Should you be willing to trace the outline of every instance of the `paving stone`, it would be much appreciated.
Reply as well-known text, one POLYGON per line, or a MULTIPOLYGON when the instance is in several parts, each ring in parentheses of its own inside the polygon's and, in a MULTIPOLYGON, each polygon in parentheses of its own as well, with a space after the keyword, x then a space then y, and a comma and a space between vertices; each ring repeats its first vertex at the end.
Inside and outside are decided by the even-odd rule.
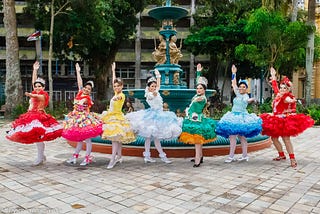
POLYGON ((291 169, 289 160, 277 162, 270 160, 277 154, 273 147, 249 153, 250 162, 228 164, 224 163, 225 156, 217 156, 205 157, 205 163, 195 170, 188 158, 172 158, 173 164, 164 164, 156 157, 157 162, 153 164, 144 164, 142 157, 135 157, 125 156, 123 164, 118 164, 111 170, 105 169, 111 155, 92 152, 97 162, 87 167, 78 166, 86 153, 82 151, 76 167, 64 163, 75 150, 62 139, 58 139, 53 143, 47 143, 46 150, 47 161, 45 165, 38 167, 31 166, 36 156, 36 145, 24 145, 10 142, 4 137, 6 128, 0 127, 0 139, 2 143, 2 154, 0 158, 0 213, 32 213, 87 214, 107 214, 111 213, 128 214, 144 213, 149 214, 155 213, 200 214, 206 213, 223 214, 237 213, 252 214, 260 213, 267 214, 286 214, 306 213, 316 214, 320 213, 320 163, 315 161, 319 155, 313 151, 320 151, 320 143, 319 128, 315 127, 292 139, 298 164, 297 169, 291 169))

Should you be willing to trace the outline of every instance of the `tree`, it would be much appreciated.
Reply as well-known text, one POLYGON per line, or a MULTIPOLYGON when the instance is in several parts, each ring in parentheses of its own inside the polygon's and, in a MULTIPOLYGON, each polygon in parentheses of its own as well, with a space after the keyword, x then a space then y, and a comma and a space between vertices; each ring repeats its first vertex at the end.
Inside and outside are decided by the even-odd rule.
POLYGON ((50 24, 49 39, 49 43, 48 70, 49 89, 49 106, 50 110, 53 110, 53 104, 52 100, 53 94, 53 88, 52 69, 52 64, 53 46, 53 40, 54 22, 55 16, 59 15, 69 4, 70 2, 68 1, 64 2, 64 4, 59 7, 57 11, 55 9, 55 0, 51 0, 50 11, 51 16, 50 14, 51 19, 50 24))
MULTIPOLYGON (((313 67, 314 53, 315 45, 314 41, 315 39, 315 35, 314 31, 310 31, 308 37, 308 42, 306 48, 306 93, 305 95, 307 104, 310 104, 311 100, 311 88, 313 73, 313 67)), ((308 3, 308 25, 314 28, 315 26, 315 0, 309 0, 308 3)))
POLYGON ((49 106, 50 110, 53 110, 53 104, 52 100, 53 94, 53 88, 52 69, 53 43, 53 36, 55 17, 60 14, 64 14, 66 9, 70 2, 69 0, 46 0, 42 1, 36 0, 30 0, 26 2, 28 2, 28 6, 29 7, 25 8, 25 12, 33 15, 38 18, 35 19, 37 20, 42 20, 43 23, 40 25, 36 25, 37 30, 38 29, 47 30, 49 31, 49 42, 48 65, 48 72, 49 98, 49 106))
POLYGON ((283 16, 280 12, 274 11, 270 11, 264 8, 260 8, 251 15, 247 24, 244 29, 248 36, 245 42, 236 47, 236 55, 243 60, 249 60, 257 66, 274 66, 284 74, 291 76, 292 71, 298 66, 303 67, 304 63, 305 48, 308 34, 313 30, 311 27, 300 21, 292 22, 287 18, 283 16))
MULTIPOLYGON (((224 85, 231 62, 235 61, 234 48, 243 41, 245 40, 246 35, 243 31, 243 29, 246 24, 246 18, 250 13, 251 10, 260 6, 262 6, 260 0, 254 1, 250 1, 240 0, 236 1, 222 0, 213 1, 209 0, 201 1, 205 6, 199 8, 194 16, 195 24, 191 29, 191 33, 184 41, 186 48, 195 55, 206 54, 210 56, 210 65, 208 74, 209 84, 211 83, 210 87, 217 89, 218 81, 221 71, 224 78, 223 85, 224 85)), ((223 90, 221 90, 221 99, 223 95, 223 90)))
POLYGON ((16 20, 15 1, 13 0, 4 0, 3 3, 4 22, 4 26, 6 30, 6 81, 5 86, 6 104, 6 110, 5 114, 6 116, 10 115, 13 110, 20 104, 22 103, 23 97, 22 84, 21 79, 19 57, 19 48, 17 32, 16 20))
MULTIPOLYGON (((133 38, 134 33, 137 22, 136 14, 143 9, 146 4, 146 0, 119 0, 115 1, 93 0, 70 0, 70 6, 66 14, 55 17, 55 22, 53 34, 54 52, 61 60, 70 58, 70 52, 75 60, 84 60, 88 62, 94 73, 97 92, 97 98, 101 100, 106 98, 108 85, 111 80, 109 77, 111 70, 111 65, 114 60, 120 45, 133 38), (67 45, 71 38, 74 45, 71 47, 67 45)), ((36 8, 46 8, 45 3, 48 0, 30 0, 31 5, 29 12, 34 14, 37 20, 36 27, 42 29, 48 29, 48 19, 49 15, 41 9, 36 8)), ((58 2, 67 2, 62 0, 55 0, 58 2)))

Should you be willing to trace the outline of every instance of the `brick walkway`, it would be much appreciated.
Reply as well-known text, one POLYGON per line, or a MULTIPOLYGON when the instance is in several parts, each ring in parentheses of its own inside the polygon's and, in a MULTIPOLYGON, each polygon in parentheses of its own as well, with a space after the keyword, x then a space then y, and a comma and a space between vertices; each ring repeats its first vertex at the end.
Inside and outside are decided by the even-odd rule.
MULTIPOLYGON (((320 160, 319 156, 320 146, 320 127, 312 128, 296 138, 292 138, 298 164, 297 169, 292 169, 289 165, 289 160, 278 162, 270 161, 276 155, 276 151, 273 147, 249 154, 250 158, 249 162, 225 164, 223 156, 204 157, 204 164, 197 168, 193 168, 189 159, 177 158, 169 165, 163 164, 158 158, 155 164, 144 164, 142 158, 125 156, 123 163, 115 166, 111 171, 106 169, 109 155, 93 153, 97 161, 89 167, 69 166, 64 162, 75 151, 62 139, 46 144, 47 163, 43 166, 35 167, 31 166, 36 156, 36 145, 25 145, 9 142, 5 137, 5 131, 9 129, 7 124, 2 124, 0 131, 1 144, 0 167, 0 213, 90 213, 94 214, 119 213, 127 214, 136 213, 175 213, 179 214, 188 213, 197 213, 201 214, 214 213, 246 213, 250 214, 265 213, 320 213, 320 160)), ((85 152, 81 151, 82 157, 78 162, 82 161, 85 152)))

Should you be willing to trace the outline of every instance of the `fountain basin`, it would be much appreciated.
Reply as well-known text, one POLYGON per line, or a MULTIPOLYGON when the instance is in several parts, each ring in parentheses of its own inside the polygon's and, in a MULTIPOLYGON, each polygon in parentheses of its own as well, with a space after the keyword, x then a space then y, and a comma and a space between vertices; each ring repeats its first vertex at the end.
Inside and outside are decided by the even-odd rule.
MULTIPOLYGON (((196 89, 184 89, 182 90, 177 88, 173 89, 160 89, 160 93, 163 99, 163 102, 165 102, 169 104, 170 111, 174 112, 178 109, 180 109, 182 113, 185 109, 190 103, 192 98, 196 93, 196 89)), ((148 105, 144 96, 145 94, 145 90, 143 89, 131 89, 127 90, 123 90, 123 92, 126 96, 128 98, 136 98, 138 99, 144 104, 145 108, 149 108, 149 105, 148 105)), ((216 92, 215 90, 207 89, 206 91, 206 95, 207 97, 214 96, 216 92)))
POLYGON ((158 20, 165 20, 169 19, 176 20, 180 19, 186 16, 187 16, 188 12, 186 9, 179 7, 169 6, 171 7, 164 6, 166 7, 157 7, 150 10, 148 14, 152 17, 158 20))
MULTIPOLYGON (((185 158, 194 156, 194 145, 184 144, 176 139, 169 141, 161 141, 162 146, 168 157, 185 158)), ((229 154, 229 140, 223 137, 219 136, 216 138, 218 139, 213 142, 203 145, 203 155, 206 156, 225 155, 229 154)), ((144 150, 144 138, 138 136, 136 141, 129 144, 123 144, 122 149, 122 154, 126 156, 132 156, 141 157, 144 150)), ((272 144, 270 137, 261 135, 251 138, 247 138, 248 142, 248 152, 251 152, 267 148, 269 148, 272 144)), ((92 138, 92 151, 95 152, 110 154, 112 153, 112 146, 110 141, 101 139, 100 137, 95 137, 97 138, 92 138)), ((151 157, 158 157, 158 153, 154 146, 152 141, 151 148, 151 157)), ((240 142, 238 140, 235 154, 239 154, 242 153, 240 142)), ((68 141, 68 144, 72 146, 76 148, 77 142, 68 141)), ((85 151, 85 143, 83 148, 85 151)))

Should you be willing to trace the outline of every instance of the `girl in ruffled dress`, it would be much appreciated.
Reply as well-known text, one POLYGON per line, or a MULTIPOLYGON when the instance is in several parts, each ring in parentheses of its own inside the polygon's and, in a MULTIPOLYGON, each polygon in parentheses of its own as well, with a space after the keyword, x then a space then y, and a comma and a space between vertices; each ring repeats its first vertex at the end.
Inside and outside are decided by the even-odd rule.
POLYGON ((91 106, 92 108, 93 103, 91 99, 90 95, 94 86, 93 82, 91 81, 86 82, 84 85, 80 74, 80 67, 78 63, 76 63, 76 71, 78 88, 79 90, 74 100, 73 111, 66 115, 64 122, 63 121, 64 129, 62 135, 66 140, 78 142, 73 156, 66 163, 72 164, 76 164, 78 158, 84 142, 86 143, 86 153, 85 157, 83 161, 80 165, 85 166, 91 163, 93 158, 91 155, 92 145, 91 138, 98 136, 102 133, 102 122, 96 113, 90 111, 91 106))
POLYGON ((181 123, 178 119, 174 112, 168 111, 163 111, 163 101, 159 91, 160 90, 161 76, 158 70, 155 68, 155 73, 156 77, 149 77, 147 80, 147 86, 145 90, 145 94, 146 100, 150 107, 148 109, 130 113, 126 115, 130 122, 136 134, 145 138, 145 150, 143 153, 145 163, 151 162, 156 162, 156 160, 152 159, 150 151, 151 143, 151 139, 154 139, 154 144, 157 150, 162 161, 166 163, 171 163, 171 161, 167 158, 166 154, 163 150, 161 145, 160 140, 168 140, 173 139, 179 137, 181 131, 181 123))
POLYGON ((29 144, 36 143, 37 147, 38 155, 36 160, 33 165, 37 166, 43 164, 46 160, 44 153, 45 146, 44 141, 51 141, 61 136, 62 131, 62 127, 57 121, 57 120, 50 115, 45 113, 45 109, 48 105, 49 97, 48 93, 44 91, 45 86, 45 82, 42 78, 37 78, 37 72, 40 66, 39 62, 35 62, 33 66, 33 70, 32 79, 33 90, 31 93, 25 92, 26 96, 30 97, 28 112, 19 116, 12 124, 12 128, 7 133, 6 139, 7 138, 12 141, 25 144, 29 144))
POLYGON ((225 163, 228 163, 239 160, 240 161, 248 161, 247 150, 248 144, 246 138, 249 137, 253 137, 257 135, 261 132, 262 128, 262 120, 257 115, 253 113, 249 114, 246 109, 249 102, 254 102, 254 98, 249 98, 249 97, 246 91, 248 87, 247 82, 244 80, 239 82, 238 87, 236 81, 236 75, 237 69, 234 64, 232 67, 232 85, 234 92, 236 96, 233 101, 233 106, 231 112, 227 112, 220 120, 217 125, 216 132, 217 134, 229 139, 230 143, 230 148, 229 157, 225 161, 225 163), (234 158, 234 155, 236 147, 237 135, 239 138, 241 143, 242 149, 242 155, 239 159, 234 158))
POLYGON ((274 91, 275 97, 272 104, 273 110, 272 114, 265 113, 260 115, 263 121, 262 126, 263 129, 262 134, 270 136, 272 140, 274 145, 278 152, 278 156, 272 160, 277 161, 285 160, 287 158, 284 154, 282 146, 278 138, 281 137, 284 143, 290 159, 291 165, 294 169, 297 165, 297 160, 296 162, 293 147, 290 138, 292 136, 296 136, 298 135, 308 128, 313 126, 314 120, 309 116, 302 114, 296 114, 296 99, 291 92, 292 82, 286 77, 280 82, 280 90, 277 85, 276 71, 272 66, 270 69, 272 87, 274 91))
POLYGON ((216 125, 216 121, 210 118, 205 117, 203 111, 206 106, 207 102, 207 97, 206 99, 205 93, 207 86, 207 80, 203 77, 199 77, 202 68, 201 64, 197 64, 197 77, 196 94, 193 98, 189 106, 186 110, 186 116, 183 121, 182 132, 179 139, 182 142, 188 144, 195 144, 195 159, 192 159, 195 163, 192 167, 199 167, 203 161, 202 146, 207 143, 212 142, 216 139, 216 135, 215 131, 216 125))
POLYGON ((110 161, 106 169, 112 169, 118 162, 122 163, 122 144, 128 144, 136 140, 135 135, 132 129, 128 120, 124 116, 122 109, 123 105, 125 101, 125 96, 122 92, 123 86, 123 82, 121 78, 116 78, 115 69, 115 63, 112 64, 113 79, 113 83, 114 95, 110 101, 110 105, 109 109, 106 114, 102 116, 103 123, 104 123, 103 127, 103 131, 102 138, 108 140, 112 141, 112 153, 110 161))

